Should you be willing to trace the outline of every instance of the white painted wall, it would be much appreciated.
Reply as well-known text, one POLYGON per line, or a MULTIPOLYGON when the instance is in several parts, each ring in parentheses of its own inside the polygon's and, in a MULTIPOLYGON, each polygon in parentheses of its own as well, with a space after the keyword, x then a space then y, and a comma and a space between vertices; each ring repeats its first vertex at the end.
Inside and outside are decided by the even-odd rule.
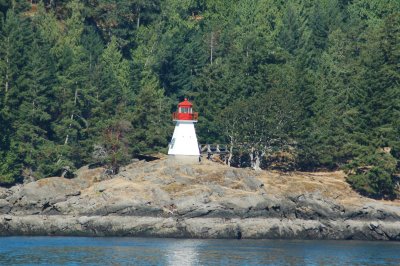
POLYGON ((177 120, 172 139, 169 145, 169 149, 168 154, 171 155, 193 155, 198 156, 200 155, 199 150, 197 138, 195 131, 194 123, 193 121, 189 121, 177 120))

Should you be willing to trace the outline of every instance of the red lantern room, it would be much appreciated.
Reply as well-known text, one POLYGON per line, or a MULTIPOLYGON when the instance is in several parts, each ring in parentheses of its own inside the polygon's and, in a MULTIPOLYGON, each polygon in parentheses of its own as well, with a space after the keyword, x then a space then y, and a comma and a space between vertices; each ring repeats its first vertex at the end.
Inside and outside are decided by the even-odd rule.
POLYGON ((198 118, 198 114, 197 112, 193 112, 193 104, 190 102, 185 98, 186 99, 182 102, 178 104, 178 111, 173 113, 172 116, 174 121, 179 120, 193 121, 197 122, 198 118))

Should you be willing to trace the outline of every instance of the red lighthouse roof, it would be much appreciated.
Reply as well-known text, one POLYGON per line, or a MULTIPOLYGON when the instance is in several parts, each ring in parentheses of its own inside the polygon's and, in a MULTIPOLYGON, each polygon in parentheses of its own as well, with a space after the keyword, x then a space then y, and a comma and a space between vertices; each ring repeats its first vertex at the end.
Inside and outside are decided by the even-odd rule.
POLYGON ((191 121, 197 122, 198 118, 198 114, 197 112, 193 112, 193 104, 187 100, 187 98, 186 97, 184 101, 179 103, 178 106, 178 111, 173 113, 173 119, 174 121, 178 120, 182 120, 191 121))
POLYGON ((181 101, 178 105, 178 109, 180 107, 192 107, 193 105, 192 103, 187 100, 187 99, 186 97, 182 103, 181 101))

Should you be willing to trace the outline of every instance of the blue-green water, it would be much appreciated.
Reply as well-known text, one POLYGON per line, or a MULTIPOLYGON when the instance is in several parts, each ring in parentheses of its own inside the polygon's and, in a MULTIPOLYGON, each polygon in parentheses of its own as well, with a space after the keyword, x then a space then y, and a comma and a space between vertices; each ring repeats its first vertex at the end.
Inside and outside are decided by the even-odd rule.
POLYGON ((138 238, 94 238, 72 237, 0 237, 0 265, 142 265, 400 265, 400 242, 370 242, 348 241, 298 241, 276 240, 201 240, 138 238))

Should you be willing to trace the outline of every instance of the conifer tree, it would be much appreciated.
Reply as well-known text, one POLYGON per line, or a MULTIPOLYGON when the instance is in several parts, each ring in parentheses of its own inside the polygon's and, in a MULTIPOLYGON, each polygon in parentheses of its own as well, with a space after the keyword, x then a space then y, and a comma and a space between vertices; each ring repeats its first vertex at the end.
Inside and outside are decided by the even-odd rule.
POLYGON ((134 92, 131 86, 130 69, 128 61, 123 58, 118 46, 116 38, 112 38, 110 42, 100 57, 97 73, 96 81, 98 100, 102 103, 98 106, 99 112, 97 115, 105 115, 112 116, 117 115, 117 112, 123 113, 127 111, 128 106, 132 104, 134 92))
POLYGON ((54 52, 56 58, 57 76, 57 85, 55 88, 55 96, 58 102, 60 103, 56 111, 58 115, 52 126, 59 153, 57 163, 61 169, 68 169, 62 172, 65 174, 81 164, 82 155, 80 153, 81 149, 80 142, 86 138, 86 133, 88 126, 86 114, 89 112, 88 108, 91 107, 89 94, 90 90, 89 57, 87 52, 82 45, 82 36, 84 29, 83 4, 79 1, 73 0, 66 5, 70 11, 70 16, 65 20, 66 28, 55 45, 54 52))
MULTIPOLYGON (((130 67, 127 60, 123 58, 118 46, 116 38, 112 38, 110 42, 99 57, 99 61, 95 69, 93 94, 94 102, 91 112, 90 125, 89 129, 91 140, 91 145, 95 154, 100 150, 104 151, 105 155, 104 159, 112 172, 118 172, 119 166, 130 158, 130 144, 128 141, 132 127, 128 118, 132 108, 134 92, 131 86, 130 71, 130 67)), ((96 154, 92 159, 97 162, 101 159, 96 154)))
POLYGON ((170 103, 166 98, 162 89, 159 88, 158 80, 156 78, 153 73, 149 73, 142 82, 142 86, 136 97, 135 104, 131 119, 133 128, 131 139, 134 154, 144 154, 157 151, 166 150, 169 136, 171 135, 171 122, 169 118, 170 103))
MULTIPOLYGON (((253 157, 253 167, 275 167, 273 154, 287 150, 282 143, 287 143, 292 154, 299 154, 296 168, 314 170, 318 168, 349 169, 349 182, 360 192, 373 197, 387 197, 395 195, 400 156, 399 22, 400 2, 396 0, 304 0, 300 1, 248 0, 235 1, 221 0, 181 1, 108 0, 88 1, 69 0, 57 1, 45 0, 34 6, 26 0, 0 1, 0 184, 10 184, 22 180, 21 176, 33 179, 54 175, 72 175, 74 169, 90 162, 104 163, 113 174, 121 165, 128 162, 132 156, 166 150, 172 126, 168 115, 178 101, 188 96, 200 113, 197 131, 201 143, 218 143, 229 142, 246 157, 253 157), (279 124, 279 118, 283 115, 285 123, 279 124)), ((235 154, 231 165, 240 165, 235 154)))
POLYGON ((32 49, 28 53, 29 55, 27 65, 22 68, 20 75, 17 81, 18 85, 18 93, 12 97, 18 100, 19 106, 12 112, 16 114, 13 119, 13 127, 15 131, 15 140, 19 143, 18 148, 19 155, 23 160, 23 165, 26 173, 33 177, 39 178, 54 174, 54 172, 40 171, 44 165, 47 169, 51 169, 55 162, 54 158, 48 156, 43 152, 42 148, 53 144, 48 137, 52 135, 51 124, 53 117, 52 113, 56 108, 53 86, 55 77, 54 69, 54 65, 45 50, 39 49, 39 44, 42 48, 47 46, 41 42, 36 37, 31 44, 32 49))
POLYGON ((0 152, 2 155, 0 161, 0 175, 1 183, 12 183, 19 178, 21 171, 21 162, 23 159, 19 154, 19 147, 24 143, 15 136, 15 129, 14 122, 18 114, 17 111, 21 103, 18 97, 20 92, 18 84, 19 77, 23 72, 23 68, 29 61, 27 54, 29 44, 32 36, 27 21, 14 12, 14 8, 10 8, 7 13, 3 21, 0 33, 0 74, 1 78, 0 91, 0 107, 1 131, 0 143, 1 147, 0 152))

